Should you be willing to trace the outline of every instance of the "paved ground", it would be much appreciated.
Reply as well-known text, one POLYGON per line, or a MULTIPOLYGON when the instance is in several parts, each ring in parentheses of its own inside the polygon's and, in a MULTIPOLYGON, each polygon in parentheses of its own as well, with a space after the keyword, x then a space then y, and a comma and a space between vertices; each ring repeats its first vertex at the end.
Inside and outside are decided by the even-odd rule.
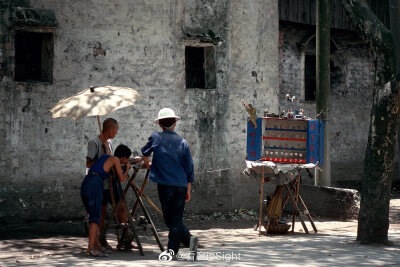
MULTIPOLYGON (((191 223, 192 233, 198 235, 201 243, 206 247, 199 250, 199 262, 181 261, 162 262, 158 259, 160 252, 149 231, 148 235, 142 234, 141 239, 144 244, 145 256, 140 256, 137 251, 129 252, 114 252, 107 258, 92 258, 85 255, 84 250, 87 244, 87 238, 83 236, 77 236, 65 235, 66 231, 80 226, 73 222, 64 224, 63 235, 54 235, 50 225, 45 230, 41 225, 40 230, 30 229, 29 233, 16 232, 2 233, 0 241, 0 266, 108 266, 236 266, 400 266, 400 227, 398 218, 400 214, 400 199, 393 199, 391 203, 391 223, 389 231, 389 239, 394 244, 389 246, 367 246, 358 244, 355 240, 356 236, 357 222, 353 221, 344 222, 316 219, 318 233, 305 234, 301 228, 301 224, 297 222, 294 234, 259 236, 252 228, 255 222, 251 220, 229 221, 215 221, 202 223, 196 222, 191 223)), ((166 244, 167 233, 163 227, 160 232, 163 244, 166 244)), ((110 244, 115 245, 115 236, 109 235, 110 244)), ((181 253, 185 258, 188 249, 182 249, 181 253)))

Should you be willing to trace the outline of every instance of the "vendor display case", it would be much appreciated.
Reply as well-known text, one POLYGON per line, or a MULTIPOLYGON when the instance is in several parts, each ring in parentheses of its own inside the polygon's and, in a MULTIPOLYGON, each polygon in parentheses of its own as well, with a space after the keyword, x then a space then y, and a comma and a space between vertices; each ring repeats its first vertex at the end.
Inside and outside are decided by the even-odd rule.
POLYGON ((323 161, 324 120, 289 119, 273 118, 265 118, 257 118, 257 129, 250 120, 247 129, 247 160, 253 161, 257 160, 266 161, 270 161, 280 163, 293 163, 297 164, 314 163, 318 162, 322 167, 323 161))

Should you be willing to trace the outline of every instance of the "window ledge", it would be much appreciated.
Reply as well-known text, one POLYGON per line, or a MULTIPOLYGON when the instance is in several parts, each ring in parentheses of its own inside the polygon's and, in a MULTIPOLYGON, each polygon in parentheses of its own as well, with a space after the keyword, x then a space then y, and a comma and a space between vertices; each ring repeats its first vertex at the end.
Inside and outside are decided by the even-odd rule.
POLYGON ((194 38, 185 38, 187 39, 182 39, 181 42, 187 46, 198 47, 214 47, 215 45, 211 42, 203 42, 198 39, 194 38))
POLYGON ((217 89, 215 88, 186 88, 186 90, 205 90, 214 91, 217 89))
POLYGON ((317 101, 303 100, 299 100, 299 103, 311 104, 315 104, 316 102, 317 101))
POLYGON ((46 81, 14 81, 15 84, 20 85, 34 85, 39 84, 44 85, 48 85, 52 84, 52 82, 46 81))

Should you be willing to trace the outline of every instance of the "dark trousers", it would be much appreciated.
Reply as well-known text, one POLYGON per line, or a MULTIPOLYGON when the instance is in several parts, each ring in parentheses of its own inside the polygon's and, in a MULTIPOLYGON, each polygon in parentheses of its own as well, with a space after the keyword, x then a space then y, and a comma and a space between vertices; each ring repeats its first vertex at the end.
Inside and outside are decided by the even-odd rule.
POLYGON ((157 186, 158 190, 159 198, 162 208, 164 219, 164 221, 169 229, 169 234, 168 249, 172 249, 176 255, 179 251, 180 243, 182 243, 188 247, 190 242, 190 234, 188 229, 183 223, 183 216, 185 204, 185 200, 187 192, 187 188, 183 187, 173 186, 158 184, 157 186))

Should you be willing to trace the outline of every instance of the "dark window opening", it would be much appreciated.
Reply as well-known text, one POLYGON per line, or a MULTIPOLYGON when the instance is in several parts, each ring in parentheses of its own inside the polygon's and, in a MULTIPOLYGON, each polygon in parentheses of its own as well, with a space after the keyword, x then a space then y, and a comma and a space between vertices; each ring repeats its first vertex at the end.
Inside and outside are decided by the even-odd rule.
POLYGON ((200 47, 186 47, 185 51, 186 69, 186 88, 205 88, 205 82, 204 59, 204 48, 200 47))
POLYGON ((15 70, 14 81, 33 81, 52 82, 53 56, 53 33, 17 32, 15 36, 15 70))
POLYGON ((186 84, 186 88, 195 88, 212 89, 216 87, 215 61, 214 58, 214 47, 185 47, 185 56, 186 84))
POLYGON ((312 55, 306 55, 305 58, 305 101, 315 101, 316 99, 316 56, 312 55))

